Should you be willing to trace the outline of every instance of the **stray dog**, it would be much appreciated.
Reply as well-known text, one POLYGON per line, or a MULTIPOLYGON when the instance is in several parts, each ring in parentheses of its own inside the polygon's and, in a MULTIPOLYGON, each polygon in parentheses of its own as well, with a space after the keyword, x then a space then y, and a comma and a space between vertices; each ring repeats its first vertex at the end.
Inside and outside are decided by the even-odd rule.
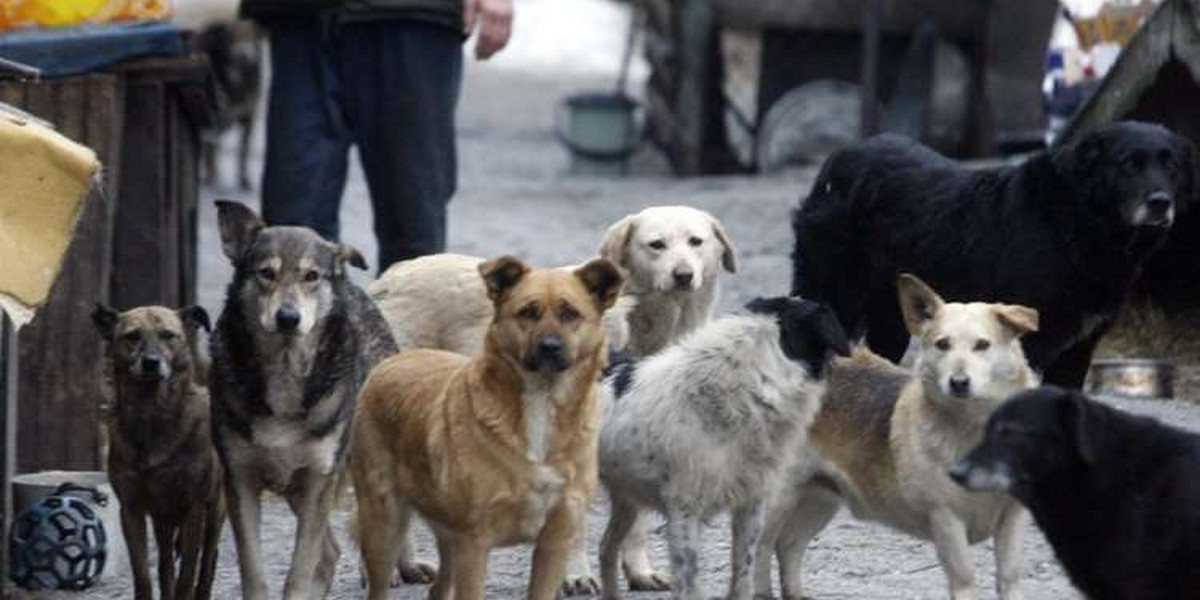
POLYGON ((655 508, 666 513, 676 598, 705 598, 696 585, 701 523, 726 509, 733 514, 732 578, 728 597, 749 600, 753 595, 755 555, 766 512, 767 498, 782 481, 805 439, 824 392, 823 369, 832 354, 849 355, 848 340, 831 312, 818 304, 795 298, 757 299, 746 306, 750 314, 720 318, 643 361, 620 365, 611 379, 614 401, 600 433, 600 476, 612 499, 612 512, 601 546, 601 573, 604 598, 618 598, 617 569, 619 548, 641 509, 655 508))
POLYGON ((150 516, 158 550, 158 579, 161 598, 208 600, 211 594, 221 531, 225 518, 221 468, 212 442, 208 393, 198 374, 203 359, 194 351, 200 328, 210 330, 208 314, 198 306, 175 310, 157 306, 139 307, 122 313, 98 304, 92 319, 108 345, 106 364, 113 394, 108 425, 109 447, 107 466, 112 484, 121 504, 121 524, 128 546, 136 600, 152 599, 152 585, 148 567, 148 543, 145 519, 150 516))
POLYGON ((351 465, 358 504, 358 532, 368 579, 368 598, 387 599, 402 532, 414 509, 432 526, 442 566, 429 596, 436 599, 475 600, 483 598, 488 549, 536 541, 528 598, 552 600, 559 590, 578 521, 582 519, 596 482, 596 438, 601 406, 597 380, 607 357, 601 314, 613 304, 621 287, 620 272, 605 259, 596 259, 571 273, 558 269, 532 270, 513 257, 501 257, 484 263, 478 268, 495 308, 482 353, 474 358, 438 350, 408 350, 378 365, 364 386, 355 422, 351 465))
MULTIPOLYGON (((1022 506, 1005 494, 968 494, 948 478, 947 469, 981 439, 988 415, 1008 396, 1038 383, 1024 356, 1019 338, 1038 329, 1038 312, 1026 307, 1001 304, 947 303, 916 278, 903 274, 898 281, 901 308, 907 329, 919 339, 920 351, 912 375, 861 347, 848 360, 835 360, 829 371, 827 396, 810 432, 812 460, 799 462, 794 474, 800 483, 787 487, 773 505, 761 549, 766 554, 774 547, 778 558, 784 599, 802 599, 801 565, 809 541, 832 519, 841 503, 846 502, 856 518, 880 522, 914 536, 934 542, 954 600, 973 598, 972 561, 969 546, 994 537, 1000 597, 1006 600, 1020 599, 1021 536, 1026 518, 1022 506)), ((759 561, 755 587, 760 595, 770 595, 770 561, 759 561)))
POLYGON ((259 533, 260 494, 266 489, 284 495, 297 518, 296 544, 284 591, 285 598, 323 598, 331 583, 339 551, 328 520, 344 465, 358 392, 372 365, 396 351, 384 320, 365 293, 348 280, 348 267, 367 268, 359 252, 346 245, 327 242, 307 227, 266 226, 253 211, 235 202, 217 201, 222 249, 236 270, 211 342, 213 366, 210 373, 216 446, 226 469, 226 491, 236 543, 244 598, 267 598, 259 533))
MULTIPOLYGON (((717 275, 721 267, 736 273, 736 251, 722 225, 708 213, 684 206, 651 207, 622 219, 610 227, 601 244, 600 255, 620 267, 626 283, 621 302, 605 315, 610 347, 642 355, 652 353, 708 320, 718 292, 717 275)), ((477 273, 481 258, 441 253, 394 264, 367 289, 392 327, 393 336, 401 349, 430 348, 477 356, 492 316, 492 306, 477 273)))
POLYGON ((248 158, 250 141, 257 115, 262 86, 263 36, 257 25, 246 20, 211 24, 196 35, 196 48, 207 56, 216 81, 218 104, 215 126, 204 134, 203 149, 206 171, 206 184, 211 186, 220 182, 217 153, 221 135, 234 124, 240 129, 237 164, 239 188, 245 191, 253 189, 248 173, 248 158))
POLYGON ((998 408, 989 420, 983 442, 950 470, 950 476, 968 489, 1011 494, 1029 509, 1076 587, 1093 600, 1160 600, 1196 598, 1200 588, 1200 436, 1139 416, 1133 416, 1091 400, 1079 392, 1047 387, 1019 394, 998 408))
POLYGON ((1070 145, 1034 156, 1021 165, 971 170, 914 142, 897 136, 880 136, 835 154, 826 162, 809 195, 794 215, 793 293, 829 304, 853 339, 864 335, 873 351, 898 362, 910 343, 893 302, 896 277, 902 271, 915 273, 944 294, 957 299, 1012 302, 1035 308, 1042 316, 1042 328, 1022 341, 1030 363, 1048 382, 1075 388, 1082 386, 1094 348, 1113 323, 1143 265, 1169 235, 1177 213, 1194 205, 1200 184, 1200 163, 1190 142, 1156 125, 1128 122, 1102 127, 1070 145))

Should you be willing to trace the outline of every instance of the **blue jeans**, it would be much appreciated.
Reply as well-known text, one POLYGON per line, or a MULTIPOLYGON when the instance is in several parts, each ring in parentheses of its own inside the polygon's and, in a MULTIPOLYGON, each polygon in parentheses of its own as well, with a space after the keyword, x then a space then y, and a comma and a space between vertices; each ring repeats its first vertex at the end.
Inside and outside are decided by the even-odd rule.
POLYGON ((337 23, 330 17, 279 21, 269 24, 272 75, 268 108, 266 165, 262 185, 263 216, 268 224, 309 226, 331 241, 338 240, 340 203, 346 180, 349 148, 356 144, 368 185, 374 214, 374 230, 379 243, 378 270, 408 258, 444 251, 446 232, 446 206, 456 188, 457 171, 454 124, 462 71, 462 35, 451 28, 417 21, 395 20, 337 23))

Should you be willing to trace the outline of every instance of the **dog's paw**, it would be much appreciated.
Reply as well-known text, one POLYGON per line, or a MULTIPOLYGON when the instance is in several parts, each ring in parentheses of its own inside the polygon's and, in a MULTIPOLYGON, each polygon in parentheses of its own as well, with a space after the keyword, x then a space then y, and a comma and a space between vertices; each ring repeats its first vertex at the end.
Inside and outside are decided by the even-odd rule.
POLYGON ((630 591, 669 591, 671 588, 671 581, 670 576, 653 571, 648 572, 627 574, 627 578, 630 591))
POLYGON ((423 584, 432 583, 437 575, 437 569, 429 564, 417 561, 399 565, 398 570, 399 580, 404 583, 411 584, 423 584))
POLYGON ((601 587, 598 580, 590 575, 584 576, 565 578, 562 585, 562 593, 566 596, 583 596, 598 595, 601 591, 601 587))

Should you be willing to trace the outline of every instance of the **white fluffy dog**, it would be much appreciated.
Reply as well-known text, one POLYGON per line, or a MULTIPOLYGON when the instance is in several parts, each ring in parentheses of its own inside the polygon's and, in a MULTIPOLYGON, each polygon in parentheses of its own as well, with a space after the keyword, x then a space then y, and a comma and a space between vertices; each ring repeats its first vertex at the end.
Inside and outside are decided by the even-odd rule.
POLYGON ((619 364, 608 382, 614 398, 600 433, 599 472, 612 500, 612 514, 600 549, 603 597, 618 598, 617 569, 619 546, 635 522, 639 509, 654 508, 666 514, 676 597, 690 599, 705 597, 696 587, 701 522, 722 511, 732 511, 733 541, 731 598, 748 599, 754 594, 753 579, 756 546, 763 529, 767 499, 783 481, 806 438, 807 429, 817 413, 824 390, 823 368, 833 353, 849 354, 847 338, 830 310, 800 298, 776 298, 751 301, 748 314, 725 317, 711 323, 644 361, 619 364))

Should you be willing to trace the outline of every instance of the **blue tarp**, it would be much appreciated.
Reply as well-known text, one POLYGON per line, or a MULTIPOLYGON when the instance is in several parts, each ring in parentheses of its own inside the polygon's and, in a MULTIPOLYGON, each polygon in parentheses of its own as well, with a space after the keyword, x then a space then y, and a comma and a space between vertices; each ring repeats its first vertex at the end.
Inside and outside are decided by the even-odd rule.
POLYGON ((0 35, 0 57, 41 69, 43 77, 58 77, 76 75, 99 70, 119 62, 150 55, 182 55, 183 47, 179 29, 172 24, 164 22, 150 22, 85 26, 72 28, 24 30, 0 35))

